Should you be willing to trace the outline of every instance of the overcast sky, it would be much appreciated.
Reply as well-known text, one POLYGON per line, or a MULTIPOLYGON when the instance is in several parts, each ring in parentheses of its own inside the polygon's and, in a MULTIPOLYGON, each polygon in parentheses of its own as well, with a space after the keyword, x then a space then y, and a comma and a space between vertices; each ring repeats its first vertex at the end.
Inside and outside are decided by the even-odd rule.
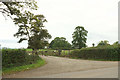
MULTIPOLYGON (((49 42, 55 38, 56 37, 65 37, 71 44, 72 38, 72 34, 74 31, 75 27, 80 26, 82 26, 88 31, 87 44, 89 47, 92 46, 92 43, 96 43, 94 44, 97 45, 99 41, 104 40, 108 40, 110 44, 111 44, 118 40, 118 1, 120 0, 39 0, 38 4, 39 8, 35 13, 44 15, 48 21, 49 22, 45 23, 46 29, 48 29, 48 32, 52 35, 52 39, 49 40, 49 42)), ((4 17, 0 12, 0 45, 1 43, 2 47, 17 48, 25 47, 24 48, 28 47, 27 46, 27 42, 20 43, 17 43, 18 39, 14 37, 13 38, 13 34, 17 32, 17 29, 18 27, 14 25, 14 23, 8 18, 6 21, 4 17)))

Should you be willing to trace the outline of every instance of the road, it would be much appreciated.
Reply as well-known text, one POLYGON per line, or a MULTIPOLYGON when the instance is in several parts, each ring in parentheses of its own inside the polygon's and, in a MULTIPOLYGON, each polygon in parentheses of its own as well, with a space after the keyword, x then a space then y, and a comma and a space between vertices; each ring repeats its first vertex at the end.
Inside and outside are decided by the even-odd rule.
POLYGON ((19 72, 15 74, 7 75, 3 76, 3 78, 118 78, 118 62, 116 61, 100 61, 84 60, 72 59, 59 57, 47 56, 41 56, 42 58, 46 60, 47 64, 39 68, 34 69, 26 71, 19 72))

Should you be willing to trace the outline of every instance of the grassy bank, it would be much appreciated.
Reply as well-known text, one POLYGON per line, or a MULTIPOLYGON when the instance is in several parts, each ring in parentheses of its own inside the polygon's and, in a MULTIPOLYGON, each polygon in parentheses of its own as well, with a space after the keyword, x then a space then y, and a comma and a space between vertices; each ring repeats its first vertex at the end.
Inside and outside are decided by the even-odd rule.
POLYGON ((4 75, 14 73, 21 71, 30 70, 31 69, 40 67, 44 65, 45 64, 46 64, 45 60, 41 59, 39 60, 37 60, 37 62, 33 64, 25 65, 16 67, 8 68, 3 68, 2 71, 2 75, 4 75))

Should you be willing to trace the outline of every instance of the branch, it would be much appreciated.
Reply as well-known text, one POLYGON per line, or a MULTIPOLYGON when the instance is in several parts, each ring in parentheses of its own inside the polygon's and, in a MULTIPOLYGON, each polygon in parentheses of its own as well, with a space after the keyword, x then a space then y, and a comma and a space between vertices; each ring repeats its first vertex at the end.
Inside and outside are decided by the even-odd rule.
POLYGON ((6 2, 2 2, 3 4, 7 6, 7 7, 10 11, 10 14, 13 15, 13 12, 10 7, 6 2))
POLYGON ((8 13, 11 13, 5 9, 2 10, 8 13))

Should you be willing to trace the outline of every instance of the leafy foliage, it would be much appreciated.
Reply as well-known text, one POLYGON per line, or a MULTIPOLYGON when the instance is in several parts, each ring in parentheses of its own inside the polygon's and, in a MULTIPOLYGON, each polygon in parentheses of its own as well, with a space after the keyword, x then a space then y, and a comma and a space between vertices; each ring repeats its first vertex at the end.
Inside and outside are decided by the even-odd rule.
POLYGON ((26 52, 26 50, 16 49, 2 49, 2 66, 3 68, 7 68, 19 66, 30 64, 32 64, 36 62, 36 61, 40 59, 40 57, 36 55, 28 55, 26 52))
POLYGON ((48 33, 47 29, 43 29, 44 27, 43 23, 47 21, 44 17, 43 15, 36 15, 31 19, 31 23, 30 32, 32 32, 31 36, 29 36, 28 44, 28 48, 37 49, 41 49, 48 45, 48 39, 52 38, 50 37, 52 36, 48 33))
MULTIPOLYGON (((1 2, 0 4, 5 7, 1 8, 3 7, 0 8, 2 11, 1 11, 2 13, 8 15, 6 16, 10 16, 13 20, 15 24, 19 26, 18 32, 15 34, 13 35, 16 37, 21 39, 18 42, 20 43, 25 40, 28 40, 29 42, 29 46, 33 46, 34 46, 34 45, 38 43, 39 42, 43 42, 38 44, 44 44, 43 43, 44 41, 46 45, 47 41, 44 39, 49 39, 51 36, 47 31, 46 29, 41 29, 44 27, 43 23, 46 22, 47 22, 47 21, 43 15, 35 15, 30 11, 33 10, 37 10, 38 6, 37 7, 37 2, 34 0, 29 0, 29 1, 24 3, 20 2, 1 2), (33 45, 33 42, 33 41, 35 41, 34 43, 36 43, 33 45), (39 38, 37 42, 36 40, 38 39, 36 38, 39 38), (33 40, 34 39, 35 37, 35 40, 33 40)), ((38 45, 40 46, 42 45, 38 45)))
POLYGON ((17 18, 14 18, 14 20, 15 24, 19 26, 18 32, 15 34, 13 35, 18 38, 20 37, 20 40, 18 42, 20 43, 24 40, 29 40, 30 34, 31 32, 32 34, 31 29, 31 20, 33 17, 35 15, 29 12, 24 12, 26 13, 22 15, 17 18))
POLYGON ((88 31, 84 29, 85 28, 81 26, 77 26, 75 29, 74 33, 72 34, 73 36, 72 35, 73 39, 73 42, 72 40, 73 46, 74 48, 78 48, 81 49, 82 47, 86 47, 86 42, 87 38, 86 38, 88 31))
POLYGON ((28 70, 40 67, 44 65, 46 63, 45 60, 44 60, 40 58, 40 59, 35 62, 37 63, 31 64, 20 66, 8 68, 3 68, 2 71, 2 75, 11 74, 15 73, 14 74, 17 72, 28 70))
POLYGON ((95 44, 93 42, 92 46, 95 47, 95 44))
POLYGON ((28 48, 32 48, 32 49, 44 49, 46 45, 47 46, 49 44, 48 42, 47 39, 42 38, 42 36, 48 38, 48 39, 51 38, 51 35, 49 35, 49 33, 47 32, 47 30, 44 29, 44 30, 41 31, 43 33, 41 33, 39 35, 31 36, 28 42, 28 48), (44 33, 42 31, 45 31, 44 33), (43 36, 42 34, 44 34, 43 36), (42 35, 42 36, 41 36, 42 35))
POLYGON ((37 10, 38 6, 37 7, 37 2, 34 0, 28 0, 30 1, 23 3, 25 2, 0 2, 0 8, 1 6, 0 10, 2 10, 0 12, 3 13, 4 17, 6 14, 6 16, 10 16, 13 20, 13 18, 21 16, 24 12, 32 10, 37 10))
POLYGON ((117 47, 113 46, 106 46, 102 47, 99 47, 85 48, 78 50, 71 51, 73 52, 69 55, 72 57, 74 57, 84 59, 90 59, 103 60, 117 61, 119 60, 119 55, 120 55, 119 51, 120 49, 116 46, 117 47))
POLYGON ((110 41, 105 40, 104 41, 100 41, 97 46, 101 46, 110 45, 109 42, 110 41))
POLYGON ((117 40, 115 43, 113 43, 114 46, 118 46, 119 44, 117 40))
POLYGON ((29 12, 24 15, 26 16, 22 15, 24 16, 22 21, 21 18, 15 20, 15 23, 19 25, 19 29, 18 32, 13 36, 22 37, 21 39, 20 37, 19 43, 23 41, 24 40, 28 40, 28 48, 31 48, 35 50, 35 49, 39 49, 44 48, 47 44, 48 46, 48 41, 46 40, 51 38, 51 36, 48 32, 47 29, 43 29, 44 27, 43 23, 46 22, 47 22, 47 21, 43 15, 33 15, 33 14, 29 12), (27 37, 24 37, 25 36, 27 37))
POLYGON ((11 17, 11 18, 15 24, 19 26, 18 32, 13 36, 17 36, 17 38, 20 36, 27 35, 23 38, 20 38, 19 42, 18 40, 19 43, 23 41, 23 40, 27 40, 26 36, 29 35, 28 28, 29 30, 29 25, 28 27, 30 20, 30 18, 34 15, 29 11, 32 10, 37 10, 38 7, 36 1, 34 0, 29 0, 29 1, 24 3, 22 2, 0 2, 1 6, 0 5, 1 8, 0 9, 1 11, 0 12, 3 13, 4 16, 8 16, 11 17))
POLYGON ((62 37, 57 37, 53 40, 52 40, 49 46, 50 48, 55 49, 71 49, 71 45, 67 40, 66 42, 66 38, 62 37))

